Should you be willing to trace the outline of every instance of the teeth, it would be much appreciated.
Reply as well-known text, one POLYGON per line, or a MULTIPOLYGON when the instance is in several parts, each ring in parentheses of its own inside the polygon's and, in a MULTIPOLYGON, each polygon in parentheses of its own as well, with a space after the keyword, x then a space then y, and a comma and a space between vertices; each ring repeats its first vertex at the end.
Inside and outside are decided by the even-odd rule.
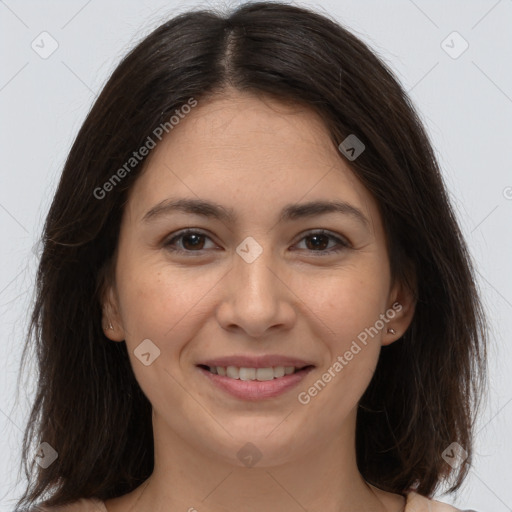
POLYGON ((245 381, 250 381, 254 380, 261 381, 267 381, 282 377, 285 375, 289 375, 295 372, 296 368, 292 366, 288 367, 278 366, 279 367, 254 368, 227 366, 229 367, 209 367, 210 372, 215 374, 245 381))
POLYGON ((268 368, 258 368, 255 372, 255 376, 256 380, 261 381, 266 381, 273 380, 274 378, 274 371, 272 367, 268 368))
POLYGON ((235 379, 239 379, 239 369, 233 366, 228 366, 226 369, 226 376, 235 379))
POLYGON ((256 369, 254 368, 243 368, 243 367, 239 369, 239 379, 242 380, 255 380, 256 378, 256 369))
MULTIPOLYGON (((281 367, 274 367, 274 376, 275 378, 279 378, 284 376, 286 371, 284 367, 280 366, 281 367)), ((293 369, 292 370, 291 374, 296 369, 293 367, 288 367, 293 369)))

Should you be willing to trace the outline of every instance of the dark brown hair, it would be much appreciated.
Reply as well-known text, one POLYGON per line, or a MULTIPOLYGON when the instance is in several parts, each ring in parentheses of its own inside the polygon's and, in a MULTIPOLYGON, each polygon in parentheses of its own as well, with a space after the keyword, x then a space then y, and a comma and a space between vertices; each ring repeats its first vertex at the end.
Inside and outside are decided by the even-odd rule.
POLYGON ((172 113, 193 98, 200 103, 228 87, 307 106, 321 116, 336 147, 351 133, 365 144, 365 150, 356 160, 347 162, 378 203, 386 231, 393 277, 414 287, 417 303, 411 326, 399 340, 382 348, 374 377, 359 403, 356 434, 357 466, 365 480, 384 490, 402 494, 415 485, 416 491, 430 497, 443 480, 452 480, 451 492, 461 486, 472 460, 474 420, 486 382, 486 324, 474 282, 472 263, 454 215, 429 139, 408 97, 387 66, 365 44, 329 17, 296 6, 262 2, 245 5, 226 15, 204 10, 187 12, 165 22, 128 53, 110 77, 83 124, 70 151, 44 227, 43 250, 37 275, 36 299, 22 361, 29 347, 35 350, 39 372, 37 392, 23 439, 23 463, 29 485, 17 504, 29 506, 44 497, 50 507, 93 496, 103 500, 127 494, 150 476, 154 460, 150 403, 136 381, 124 343, 109 342, 102 329, 100 297, 117 244, 121 217, 128 193, 145 165, 143 159, 100 199, 94 195, 172 113), (56 461, 44 470, 34 462, 33 449, 45 441, 59 453, 56 461), (442 452, 455 441, 469 453, 462 466, 453 469, 443 460, 442 452))

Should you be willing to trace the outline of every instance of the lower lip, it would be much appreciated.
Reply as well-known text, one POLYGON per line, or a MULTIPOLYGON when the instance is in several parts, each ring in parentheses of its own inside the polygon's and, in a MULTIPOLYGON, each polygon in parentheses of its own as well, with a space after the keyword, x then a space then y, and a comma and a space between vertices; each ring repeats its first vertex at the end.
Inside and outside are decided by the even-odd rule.
POLYGON ((224 391, 233 396, 240 399, 253 401, 276 397, 297 386, 314 367, 310 367, 292 374, 266 381, 246 381, 227 377, 212 373, 204 368, 198 367, 199 370, 217 386, 224 391))

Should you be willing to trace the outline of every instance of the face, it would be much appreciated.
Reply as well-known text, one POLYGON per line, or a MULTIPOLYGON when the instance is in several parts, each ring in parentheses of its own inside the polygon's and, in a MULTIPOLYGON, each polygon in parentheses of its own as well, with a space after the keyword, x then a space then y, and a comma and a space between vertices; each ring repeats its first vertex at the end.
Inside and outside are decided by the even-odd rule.
POLYGON ((136 378, 153 407, 153 423, 162 431, 171 432, 203 452, 241 466, 238 450, 249 441, 258 448, 269 465, 290 461, 340 436, 345 426, 354 424, 358 402, 372 378, 382 346, 400 338, 413 315, 409 297, 400 285, 392 283, 383 224, 374 198, 355 177, 315 112, 246 94, 233 92, 198 104, 152 152, 146 168, 130 192, 122 220, 114 280, 105 301, 114 329, 107 332, 111 340, 125 341, 136 378), (223 358, 216 375, 205 368, 223 358), (335 210, 310 203, 339 203, 335 210), (189 201, 174 209, 170 202, 189 201))

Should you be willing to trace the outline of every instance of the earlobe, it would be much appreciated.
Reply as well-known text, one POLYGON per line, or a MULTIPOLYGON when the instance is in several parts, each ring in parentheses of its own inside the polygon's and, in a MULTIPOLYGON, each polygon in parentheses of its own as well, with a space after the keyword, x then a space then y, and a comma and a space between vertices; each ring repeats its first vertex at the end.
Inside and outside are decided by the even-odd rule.
POLYGON ((120 342, 125 340, 124 331, 118 311, 119 310, 116 297, 113 289, 110 285, 105 292, 103 297, 102 312, 102 325, 105 336, 110 340, 120 342))
POLYGON ((409 287, 403 286, 399 286, 395 292, 391 296, 392 301, 387 311, 388 323, 382 338, 382 345, 388 345, 401 338, 409 327, 414 316, 416 301, 415 293, 409 287))

